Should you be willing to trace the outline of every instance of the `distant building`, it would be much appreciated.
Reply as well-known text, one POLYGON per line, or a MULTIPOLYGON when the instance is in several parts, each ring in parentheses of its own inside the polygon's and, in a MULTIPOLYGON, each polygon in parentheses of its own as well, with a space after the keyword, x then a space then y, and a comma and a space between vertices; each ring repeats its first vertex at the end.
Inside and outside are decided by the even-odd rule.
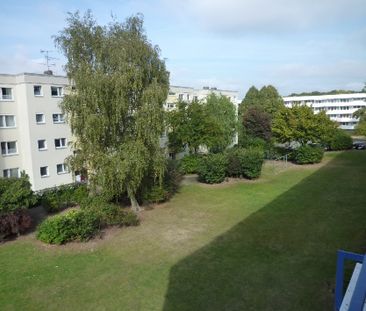
POLYGON ((0 140, 1 144, 0 167, 0 177, 18 177, 23 169, 29 176, 32 187, 35 191, 73 182, 73 177, 64 162, 66 157, 72 153, 69 144, 71 132, 58 105, 62 99, 69 82, 66 77, 41 74, 23 73, 18 75, 0 74, 0 140))
POLYGON ((192 102, 194 100, 205 100, 209 94, 213 93, 217 95, 227 96, 235 106, 236 110, 240 102, 238 98, 240 92, 231 90, 225 90, 219 89, 215 87, 204 87, 201 89, 191 87, 177 86, 170 86, 169 93, 166 103, 166 109, 171 110, 176 107, 176 103, 180 100, 188 102, 192 102))
POLYGON ((312 108, 315 113, 318 113, 324 110, 331 120, 336 121, 339 125, 340 128, 347 130, 353 130, 358 123, 358 119, 353 117, 353 113, 359 109, 366 106, 366 93, 354 93, 352 94, 321 95, 315 96, 297 96, 283 97, 286 107, 291 107, 295 105, 306 105, 312 108))

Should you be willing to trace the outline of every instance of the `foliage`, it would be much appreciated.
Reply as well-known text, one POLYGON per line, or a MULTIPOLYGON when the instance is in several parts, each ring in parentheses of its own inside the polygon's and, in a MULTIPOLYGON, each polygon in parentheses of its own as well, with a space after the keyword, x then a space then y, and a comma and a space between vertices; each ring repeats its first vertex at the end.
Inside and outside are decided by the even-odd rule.
POLYGON ((63 185, 50 189, 45 190, 42 192, 40 201, 42 205, 49 213, 53 213, 58 212, 68 207, 77 205, 81 203, 84 199, 88 197, 88 191, 86 185, 78 184, 72 184, 68 185, 63 185))
POLYGON ((224 96, 218 96, 212 92, 207 98, 206 102, 204 105, 206 121, 206 138, 204 143, 208 148, 212 152, 221 152, 232 143, 237 127, 235 106, 231 103, 229 98, 224 96))
POLYGON ((31 185, 29 181, 29 177, 23 173, 20 178, 0 178, 0 214, 15 211, 19 209, 25 209, 30 207, 34 205, 37 200, 33 193, 31 189, 31 185))
POLYGON ((95 234, 99 231, 100 223, 98 216, 94 213, 82 210, 72 210, 65 214, 58 215, 48 218, 39 225, 37 229, 37 239, 50 244, 63 244, 67 242, 77 240, 82 241, 86 241, 95 236, 95 234))
POLYGON ((86 212, 91 213, 97 217, 101 228, 109 226, 135 226, 139 224, 139 219, 137 214, 118 205, 111 203, 106 202, 102 197, 96 197, 92 198, 89 198, 83 201, 81 205, 81 209, 86 212))
POLYGON ((324 150, 322 147, 309 145, 301 145, 295 152, 294 159, 297 164, 308 164, 319 163, 322 161, 324 154, 324 150))
POLYGON ((336 122, 330 120, 326 115, 324 111, 315 115, 310 107, 303 105, 297 105, 291 108, 283 108, 277 113, 273 121, 272 131, 274 136, 279 143, 286 143, 297 142, 303 145, 310 143, 326 143, 329 139, 329 135, 331 135, 338 126, 336 122))
POLYGON ((149 187, 144 191, 143 196, 143 201, 149 203, 159 203, 164 202, 170 199, 178 190, 180 182, 181 182, 182 176, 180 172, 176 161, 169 161, 167 167, 164 177, 164 181, 160 184, 157 180, 151 182, 149 187))
POLYGON ((22 233, 29 229, 31 225, 31 218, 26 210, 19 209, 17 210, 0 214, 0 242, 5 238, 9 236, 22 233))
POLYGON ((179 162, 179 169, 182 174, 193 174, 198 173, 198 172, 202 158, 202 156, 197 154, 188 154, 190 155, 185 155, 179 162))
POLYGON ((251 148, 245 149, 241 149, 238 155, 241 167, 241 173, 243 177, 250 179, 254 179, 259 177, 261 173, 262 167, 264 160, 264 156, 263 149, 261 148, 257 148, 253 147, 251 148))
POLYGON ((271 126, 271 115, 260 108, 260 107, 255 106, 253 107, 249 107, 244 113, 242 121, 245 132, 249 137, 259 138, 268 141, 270 140, 272 135, 271 126))
POLYGON ((282 98, 279 94, 275 87, 269 85, 261 88, 260 92, 253 86, 249 89, 239 108, 239 116, 243 116, 246 111, 251 107, 255 107, 259 108, 267 113, 273 117, 276 112, 284 107, 284 103, 282 98))
POLYGON ((67 63, 65 67, 68 77, 73 81, 74 87, 64 98, 61 105, 74 136, 73 149, 78 151, 68 159, 73 170, 88 170, 88 179, 94 192, 98 189, 111 198, 127 192, 134 210, 139 210, 136 194, 142 186, 142 182, 148 175, 162 180, 165 161, 163 151, 160 146, 159 140, 164 129, 164 103, 167 97, 169 86, 169 75, 164 62, 160 57, 160 50, 149 41, 143 27, 143 17, 139 15, 128 18, 124 24, 114 21, 103 27, 97 24, 89 11, 82 17, 77 13, 68 15, 67 26, 55 38, 55 43, 66 57, 67 63))
POLYGON ((236 128, 236 114, 234 106, 226 96, 218 96, 212 93, 207 97, 206 102, 199 102, 195 100, 190 103, 183 102, 179 102, 176 109, 168 112, 168 145, 171 152, 176 153, 182 151, 187 145, 191 153, 197 153, 200 146, 205 146, 212 151, 217 152, 223 150, 232 143, 236 128))
POLYGON ((210 154, 203 158, 198 174, 198 177, 201 182, 212 184, 216 183, 220 183, 224 181, 226 173, 227 165, 227 159, 225 154, 210 154))
MULTIPOLYGON (((356 134, 359 135, 366 136, 366 109, 365 107, 358 110, 353 114, 354 118, 360 119, 356 127, 356 134)), ((365 87, 366 89, 366 86, 365 87)))
POLYGON ((329 150, 344 150, 351 149, 352 147, 353 142, 351 136, 343 130, 339 129, 336 129, 330 139, 327 143, 329 150))

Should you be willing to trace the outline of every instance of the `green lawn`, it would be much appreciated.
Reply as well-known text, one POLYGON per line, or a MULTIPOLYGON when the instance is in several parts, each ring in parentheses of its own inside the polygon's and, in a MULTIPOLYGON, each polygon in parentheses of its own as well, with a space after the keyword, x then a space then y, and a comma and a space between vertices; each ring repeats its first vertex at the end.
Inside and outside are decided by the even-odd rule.
POLYGON ((332 310, 336 255, 337 248, 358 252, 366 252, 366 191, 366 152, 360 151, 328 154, 324 166, 302 167, 292 167, 281 173, 273 174, 272 166, 267 166, 260 181, 213 187, 197 185, 184 186, 170 202, 156 209, 144 212, 141 227, 113 230, 103 241, 59 247, 46 246, 36 241, 32 235, 0 245, 0 310, 7 310, 190 310, 332 310))

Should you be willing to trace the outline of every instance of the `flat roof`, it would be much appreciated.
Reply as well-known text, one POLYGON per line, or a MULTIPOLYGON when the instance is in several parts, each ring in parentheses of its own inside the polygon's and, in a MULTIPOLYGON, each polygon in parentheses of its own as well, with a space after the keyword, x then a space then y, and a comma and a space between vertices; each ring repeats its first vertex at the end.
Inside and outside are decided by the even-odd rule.
POLYGON ((285 101, 298 101, 315 100, 334 99, 339 99, 358 98, 366 98, 366 93, 347 93, 343 94, 325 95, 318 95, 298 96, 284 96, 283 99, 285 101))

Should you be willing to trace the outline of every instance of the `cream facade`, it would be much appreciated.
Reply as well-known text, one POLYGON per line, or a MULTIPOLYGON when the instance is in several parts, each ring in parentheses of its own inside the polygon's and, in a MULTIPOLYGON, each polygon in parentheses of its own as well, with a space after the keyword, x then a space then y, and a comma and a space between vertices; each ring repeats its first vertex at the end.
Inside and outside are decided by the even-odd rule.
POLYGON ((338 123, 340 128, 348 130, 353 130, 358 123, 358 119, 354 118, 352 114, 361 108, 366 107, 366 93, 354 93, 352 94, 321 95, 317 96, 301 96, 283 97, 284 102, 287 107, 291 107, 295 105, 306 105, 312 108, 315 113, 319 113, 321 111, 325 111, 328 117, 332 120, 338 123))
POLYGON ((0 177, 19 176, 20 172, 25 171, 29 176, 32 188, 36 191, 73 182, 73 176, 64 163, 67 156, 72 153, 69 144, 71 137, 71 132, 62 115, 59 106, 66 88, 69 84, 68 78, 61 76, 25 73, 17 75, 0 74, 0 137, 1 145, 0 168, 0 177))

